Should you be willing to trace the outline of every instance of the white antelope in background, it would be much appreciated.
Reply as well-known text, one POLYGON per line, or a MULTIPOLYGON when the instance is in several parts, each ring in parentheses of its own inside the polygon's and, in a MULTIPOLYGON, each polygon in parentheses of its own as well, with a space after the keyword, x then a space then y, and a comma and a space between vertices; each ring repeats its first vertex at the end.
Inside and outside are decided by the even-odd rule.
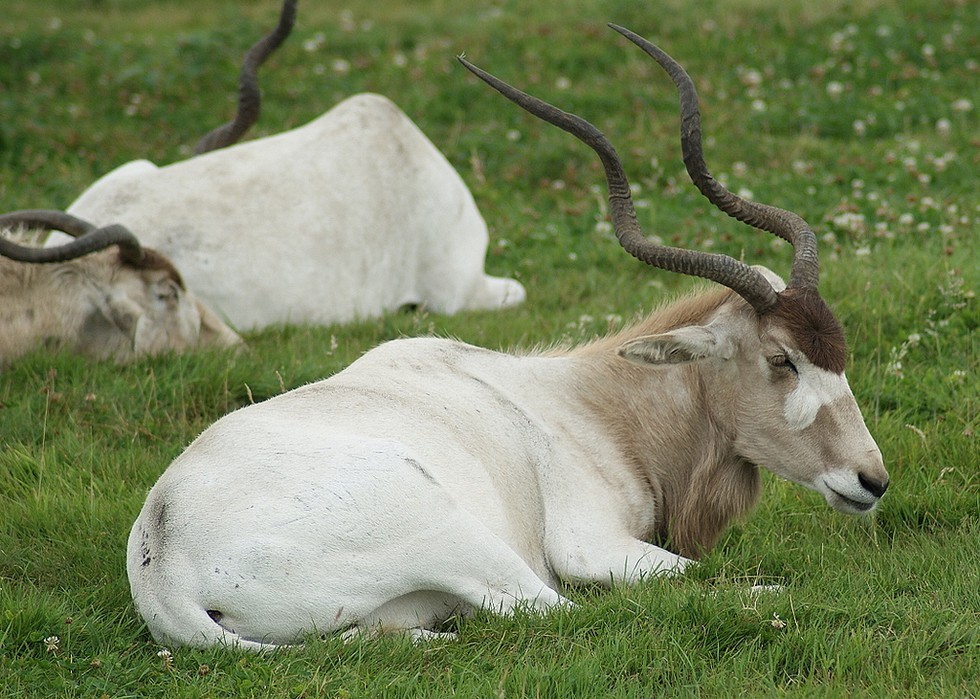
MULTIPOLYGON (((115 222, 100 227, 71 214, 47 210, 25 210, 0 215, 0 343, 0 367, 37 346, 64 347, 98 358, 124 360, 165 351, 182 351, 202 345, 234 346, 242 339, 188 289, 177 267, 167 255, 142 245, 133 232, 115 222), (63 236, 52 236, 48 246, 40 250, 12 239, 25 230, 61 231, 76 239, 63 242, 63 236)), ((240 77, 240 107, 233 121, 208 133, 197 145, 197 153, 224 147, 238 140, 257 121, 260 104, 257 69, 288 35, 295 21, 295 1, 286 0, 276 29, 253 46, 245 56, 240 77)))
POLYGON ((199 299, 241 331, 288 323, 328 324, 375 316, 408 305, 423 305, 434 312, 450 314, 467 309, 499 309, 523 302, 526 293, 518 281, 485 275, 484 264, 489 239, 487 226, 462 178, 417 126, 388 99, 371 93, 352 96, 310 123, 290 131, 225 148, 159 168, 145 159, 126 163, 95 182, 67 210, 98 224, 122 223, 143 241, 168 255, 199 299))
POLYGON ((721 255, 657 246, 645 240, 636 223, 625 173, 611 145, 588 123, 515 90, 472 66, 468 67, 526 110, 571 132, 596 150, 606 167, 612 217, 620 242, 632 254, 655 267, 714 280, 725 286, 674 302, 620 333, 568 351, 508 355, 444 339, 406 339, 380 345, 337 375, 227 415, 208 429, 168 468, 151 491, 128 539, 128 572, 135 605, 158 642, 202 646, 226 643, 254 649, 299 642, 308 633, 402 630, 424 638, 447 616, 483 607, 506 614, 520 604, 540 611, 564 603, 561 587, 580 582, 636 581, 646 575, 678 572, 713 545, 729 521, 750 509, 760 494, 759 466, 821 493, 832 507, 847 514, 872 511, 888 484, 888 476, 843 373, 846 357, 843 329, 818 294, 815 237, 805 222, 792 213, 737 198, 712 179, 702 159, 697 97, 689 77, 669 56, 628 30, 615 28, 644 49, 669 73, 681 93, 683 154, 693 180, 710 201, 730 215, 791 241, 796 253, 788 286, 773 273, 721 255))

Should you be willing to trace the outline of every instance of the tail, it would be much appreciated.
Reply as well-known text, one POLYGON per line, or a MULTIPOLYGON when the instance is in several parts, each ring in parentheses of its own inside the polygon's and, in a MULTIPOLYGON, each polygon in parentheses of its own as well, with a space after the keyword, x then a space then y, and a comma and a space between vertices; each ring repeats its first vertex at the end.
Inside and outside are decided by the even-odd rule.
POLYGON ((253 651, 267 651, 285 647, 280 644, 244 637, 221 623, 223 615, 220 611, 207 609, 195 597, 190 586, 186 584, 194 576, 180 573, 187 571, 182 561, 171 560, 163 555, 159 537, 155 536, 154 527, 144 525, 145 508, 131 530, 128 544, 127 569, 133 601, 138 613, 144 620, 154 640, 164 646, 183 646, 203 648, 221 645, 253 651))

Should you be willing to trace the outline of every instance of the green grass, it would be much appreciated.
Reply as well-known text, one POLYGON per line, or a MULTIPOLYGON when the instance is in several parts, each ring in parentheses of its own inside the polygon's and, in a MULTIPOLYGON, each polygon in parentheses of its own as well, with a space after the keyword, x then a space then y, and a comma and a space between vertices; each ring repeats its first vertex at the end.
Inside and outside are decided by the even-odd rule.
MULTIPOLYGON (((303 1, 295 34, 266 68, 264 112, 255 136, 302 124, 352 93, 369 90, 388 95, 412 117, 462 173, 491 227, 490 273, 519 277, 529 290, 528 303, 514 310, 444 317, 406 312, 342 327, 269 330, 248 336, 251 353, 154 358, 121 367, 37 351, 0 375, 0 697, 721 696, 976 696, 980 690, 980 469, 977 456, 977 151, 980 6, 960 0, 814 2, 765 0, 639 3, 605 0, 383 3, 354 0, 340 4, 303 1), (873 519, 851 519, 831 511, 816 494, 768 477, 760 509, 734 526, 702 564, 681 580, 653 581, 628 589, 570 591, 579 607, 542 617, 477 618, 462 623, 458 641, 412 646, 396 638, 344 644, 333 638, 274 656, 176 649, 167 664, 132 609, 125 572, 125 540, 147 490, 173 457, 203 428, 231 409, 331 374, 380 341, 431 332, 497 348, 585 339, 627 321, 693 282, 646 268, 627 257, 604 228, 600 170, 592 153, 565 134, 525 116, 464 72, 456 54, 595 122, 615 143, 638 190, 640 222, 667 242, 721 251, 788 273, 789 250, 710 209, 688 183, 678 156, 676 94, 654 64, 603 25, 622 23, 659 43, 689 69, 702 97, 708 165, 734 189, 797 211, 813 224, 821 241, 823 293, 847 327, 853 356, 848 376, 894 483, 873 519), (786 585, 784 594, 751 598, 744 590, 756 582, 786 585)), ((0 25, 0 201, 3 209, 66 206, 86 185, 115 165, 141 156, 163 164, 185 157, 200 135, 232 115, 238 57, 276 16, 275 0, 205 3, 188 0, 5 0, 0 25)))

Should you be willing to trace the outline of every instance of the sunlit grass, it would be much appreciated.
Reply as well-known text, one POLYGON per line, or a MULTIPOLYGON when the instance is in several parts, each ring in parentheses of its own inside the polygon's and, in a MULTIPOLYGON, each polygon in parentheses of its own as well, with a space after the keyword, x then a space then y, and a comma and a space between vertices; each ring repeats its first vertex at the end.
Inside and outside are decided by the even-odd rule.
MULTIPOLYGON (((264 111, 255 136, 302 124, 353 92, 385 93, 408 113, 462 173, 492 230, 488 271, 521 279, 530 296, 524 306, 502 312, 436 317, 423 309, 331 328, 286 327, 252 334, 246 355, 209 353, 144 360, 122 368, 38 350, 0 375, 0 697, 501 696, 970 696, 980 675, 980 468, 977 457, 977 247, 976 154, 979 9, 969 2, 673 1, 654 5, 614 1, 381 3, 358 0, 341 4, 301 2, 297 32, 266 67, 264 111), (579 607, 544 617, 480 617, 461 623, 459 640, 414 647, 397 638, 345 644, 336 639, 314 640, 304 649, 262 656, 171 648, 169 661, 150 639, 130 604, 124 557, 126 536, 148 489, 173 457, 207 425, 230 410, 334 373, 380 341, 435 333, 498 349, 575 342, 614 329, 695 282, 649 269, 624 255, 607 228, 600 170, 590 150, 503 102, 455 64, 456 53, 596 123, 618 147, 635 187, 641 224, 667 242, 731 254, 787 273, 789 249, 713 211, 689 184, 679 158, 676 97, 670 83, 645 56, 604 27, 607 21, 624 24, 658 42, 689 69, 702 96, 708 165, 730 188, 799 212, 816 228, 822 256, 821 290, 847 327, 853 359, 847 375, 894 480, 874 518, 852 520, 829 510, 818 495, 767 476, 763 503, 685 578, 622 589, 568 591, 579 607), (752 584, 783 585, 782 594, 749 596, 752 584)), ((0 200, 4 209, 67 206, 92 180, 122 162, 143 156, 161 164, 186 157, 199 136, 232 114, 238 58, 277 14, 276 0, 217 3, 122 0, 5 0, 0 33, 0 200)))

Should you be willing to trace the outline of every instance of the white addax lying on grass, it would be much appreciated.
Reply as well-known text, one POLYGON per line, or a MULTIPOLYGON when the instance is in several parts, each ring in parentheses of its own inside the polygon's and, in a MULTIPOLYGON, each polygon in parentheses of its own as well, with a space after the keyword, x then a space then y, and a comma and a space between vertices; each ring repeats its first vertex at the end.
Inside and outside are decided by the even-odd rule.
POLYGON ((521 93, 467 64, 470 69, 527 110, 575 134, 597 151, 606 167, 612 216, 620 241, 629 252, 656 267, 711 279, 727 286, 675 302, 621 333, 575 349, 523 355, 504 354, 441 339, 405 339, 381 345, 333 377, 230 414, 205 431, 161 476, 133 527, 128 546, 128 571, 136 607, 159 642, 202 646, 227 643, 255 649, 299 642, 308 633, 404 630, 423 637, 450 614, 485 607, 505 614, 521 604, 541 611, 563 603, 563 583, 634 581, 645 575, 676 572, 713 545, 728 522, 749 509, 759 496, 759 465, 816 491, 842 513, 871 511, 888 486, 888 476, 843 374, 846 353, 842 328, 818 294, 815 237, 803 220, 791 213, 736 198, 711 179, 701 157, 697 99, 689 77, 673 60, 635 34, 616 28, 655 58, 673 78, 681 93, 685 161, 696 184, 722 211, 793 242, 795 255, 790 283, 728 257, 651 245, 638 230, 624 172, 612 147, 590 124, 521 93))
MULTIPOLYGON (((310 123, 289 131, 229 147, 249 126, 235 127, 202 147, 210 152, 160 168, 146 160, 128 162, 95 182, 67 210, 96 224, 122 223, 143 241, 169 256, 197 297, 241 331, 286 323, 328 324, 373 316, 408 305, 422 305, 435 312, 449 314, 468 309, 498 309, 522 303, 526 293, 518 281, 485 275, 484 264, 489 239, 487 226, 462 178, 417 126, 388 99, 371 93, 352 96, 310 123)), ((258 88, 247 90, 243 80, 242 103, 256 100, 248 125, 257 117, 258 88)))
POLYGON ((309 124, 286 132, 204 154, 160 168, 145 160, 128 163, 95 182, 67 211, 96 222, 121 222, 146 242, 167 254, 200 299, 241 331, 286 323, 328 324, 370 317, 408 305, 423 305, 434 312, 450 314, 469 309, 498 309, 522 303, 526 293, 518 281, 485 275, 484 262, 489 239, 487 226, 463 180, 427 137, 388 98, 365 93, 347 99, 309 124))

